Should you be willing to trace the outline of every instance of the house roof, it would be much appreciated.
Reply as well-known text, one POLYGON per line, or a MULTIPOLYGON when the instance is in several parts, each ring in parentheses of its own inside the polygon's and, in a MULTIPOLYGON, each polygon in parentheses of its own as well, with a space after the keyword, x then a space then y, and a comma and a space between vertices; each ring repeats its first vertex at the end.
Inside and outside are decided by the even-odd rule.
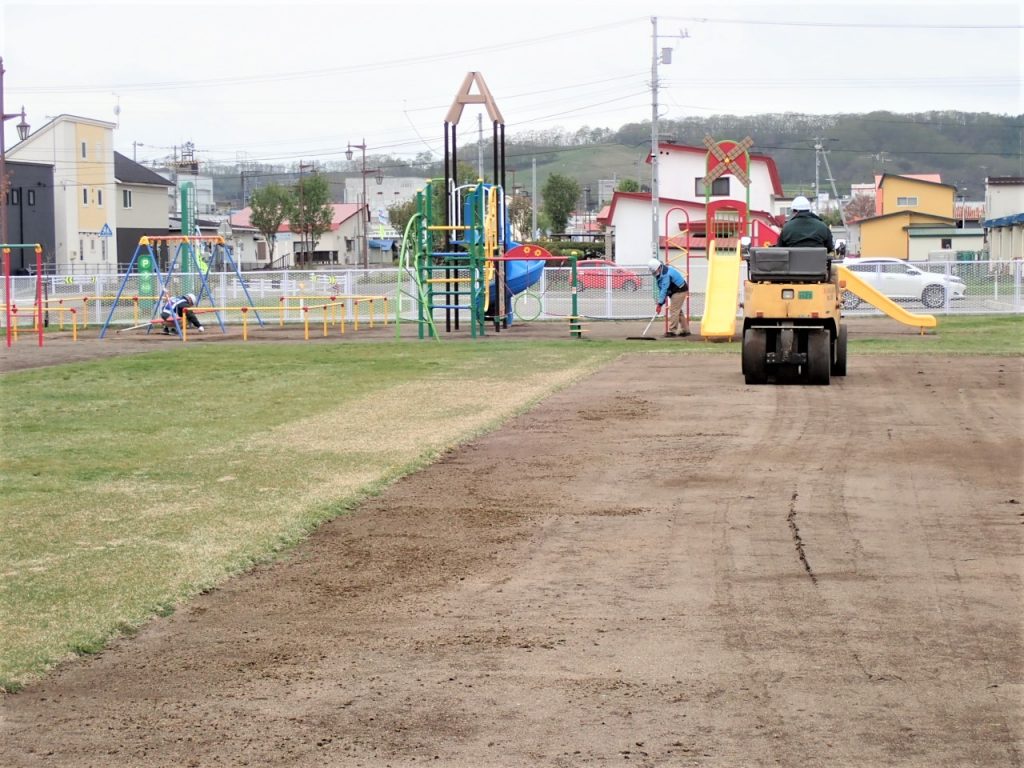
POLYGON ((956 219, 922 212, 913 210, 903 210, 895 212, 858 220, 856 224, 861 226, 885 219, 890 219, 896 217, 907 217, 911 216, 933 220, 934 221, 955 224, 956 219))
POLYGON ((956 189, 955 185, 946 184, 942 182, 940 174, 883 174, 876 177, 876 186, 881 187, 887 180, 894 179, 910 179, 921 182, 956 189))
MULTIPOLYGON (((342 224, 355 216, 359 215, 360 211, 365 210, 366 206, 359 204, 330 204, 333 211, 330 231, 336 231, 342 224)), ((252 207, 247 207, 231 215, 229 222, 232 227, 252 227, 251 221, 252 207)), ((278 229, 278 232, 291 232, 289 221, 285 220, 278 229)))
POLYGON ((971 228, 963 229, 953 226, 944 228, 928 227, 915 227, 908 229, 908 236, 912 238, 919 237, 933 237, 937 236, 948 237, 979 237, 984 235, 984 229, 980 228, 971 228))
POLYGON ((151 170, 115 151, 114 156, 114 174, 117 181, 129 184, 145 184, 169 187, 175 186, 173 183, 151 170))
MULTIPOLYGON (((772 183, 773 190, 773 194, 778 195, 783 195, 783 190, 777 167, 773 158, 767 155, 754 153, 750 153, 750 161, 760 161, 765 163, 772 183)), ((659 149, 663 147, 675 151, 687 152, 706 156, 708 152, 707 148, 676 144, 671 142, 659 142, 659 149)), ((651 155, 649 152, 646 160, 647 164, 651 162, 651 155)))
MULTIPOLYGON (((649 204, 651 200, 651 194, 642 192, 631 192, 615 191, 610 204, 599 213, 596 220, 601 223, 607 225, 613 221, 616 208, 620 200, 634 200, 645 201, 649 204)), ((660 202, 664 204, 668 203, 676 206, 688 206, 696 211, 703 213, 704 204, 693 201, 687 201, 670 198, 661 197, 660 202)))
MULTIPOLYGON (((651 196, 650 192, 629 192, 615 191, 610 205, 601 211, 597 218, 598 222, 605 225, 610 225, 614 219, 615 210, 620 200, 631 200, 642 201, 650 204, 651 196)), ((683 208, 689 212, 699 213, 699 218, 691 217, 693 223, 705 223, 705 204, 700 202, 661 197, 659 199, 662 206, 669 204, 683 208)), ((751 210, 747 212, 751 219, 761 218, 771 222, 775 219, 769 211, 751 210)))

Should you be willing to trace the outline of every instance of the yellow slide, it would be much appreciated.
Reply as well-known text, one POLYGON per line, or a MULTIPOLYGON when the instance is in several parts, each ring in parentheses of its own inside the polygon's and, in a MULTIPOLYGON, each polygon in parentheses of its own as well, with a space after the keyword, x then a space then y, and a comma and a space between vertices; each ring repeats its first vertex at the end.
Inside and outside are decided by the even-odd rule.
POLYGON ((838 273, 840 281, 845 283, 845 290, 849 291, 899 322, 911 326, 922 328, 936 328, 936 318, 932 315, 911 313, 890 299, 845 267, 839 266, 838 273))
POLYGON ((708 245, 708 267, 703 318, 701 320, 701 334, 703 338, 732 339, 736 334, 736 327, 741 257, 739 244, 733 252, 729 251, 718 253, 713 240, 708 245))

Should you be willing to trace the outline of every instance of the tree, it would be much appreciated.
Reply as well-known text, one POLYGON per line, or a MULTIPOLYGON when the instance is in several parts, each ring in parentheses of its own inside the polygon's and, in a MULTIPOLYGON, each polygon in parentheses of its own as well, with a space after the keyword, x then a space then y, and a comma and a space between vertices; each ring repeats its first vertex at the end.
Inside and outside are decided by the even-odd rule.
POLYGON ((640 192, 640 185, 638 181, 628 178, 624 178, 619 183, 616 189, 621 192, 640 192))
POLYGON ((848 221, 853 221, 871 217, 875 215, 875 202, 869 195, 857 194, 852 199, 844 208, 845 215, 848 221))
POLYGON ((524 195, 511 196, 508 206, 508 213, 513 235, 518 242, 533 240, 532 225, 532 216, 533 208, 531 200, 524 195))
POLYGON ((250 197, 250 222, 264 237, 268 245, 270 263, 273 264, 276 241, 276 234, 284 220, 289 216, 293 207, 293 200, 292 193, 287 189, 276 184, 271 184, 253 191, 250 197))
POLYGON ((405 202, 393 205, 388 208, 388 214, 390 223, 403 238, 408 223, 416 212, 417 204, 414 198, 405 202))
POLYGON ((571 213, 575 208, 581 193, 581 187, 575 179, 556 173, 552 173, 545 182, 542 192, 544 203, 544 210, 555 232, 564 232, 567 227, 568 220, 571 213))
POLYGON ((309 264, 321 236, 330 229, 333 218, 333 208, 330 203, 329 189, 326 179, 317 173, 300 179, 293 195, 293 208, 290 218, 291 231, 300 233, 305 247, 305 262, 309 264))

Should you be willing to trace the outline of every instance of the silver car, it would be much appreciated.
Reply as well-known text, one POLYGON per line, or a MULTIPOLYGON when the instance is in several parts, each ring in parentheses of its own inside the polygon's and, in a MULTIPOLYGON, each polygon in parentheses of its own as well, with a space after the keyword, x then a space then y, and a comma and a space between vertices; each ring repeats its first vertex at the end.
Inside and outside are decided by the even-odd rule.
MULTIPOLYGON (((903 260, 894 258, 857 258, 844 260, 842 265, 887 297, 896 301, 919 301, 927 308, 939 308, 945 305, 947 297, 951 300, 963 299, 966 288, 963 280, 956 276, 927 272, 903 260)), ((860 305, 861 299, 848 291, 843 296, 843 308, 853 309, 860 305)))

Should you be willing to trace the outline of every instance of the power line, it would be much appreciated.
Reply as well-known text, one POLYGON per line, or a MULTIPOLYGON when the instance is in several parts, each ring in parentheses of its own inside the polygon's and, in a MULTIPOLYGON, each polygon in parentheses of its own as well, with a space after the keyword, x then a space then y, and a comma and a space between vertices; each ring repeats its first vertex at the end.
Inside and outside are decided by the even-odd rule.
POLYGON ((421 65, 427 63, 456 59, 471 55, 509 50, 606 30, 639 20, 640 16, 599 25, 545 35, 536 35, 524 40, 494 43, 479 47, 420 56, 329 68, 259 75, 134 83, 119 83, 90 86, 83 85, 22 87, 8 89, 11 93, 34 94, 58 93, 73 91, 77 93, 105 91, 116 88, 119 92, 139 90, 149 91, 170 89, 219 87, 229 85, 254 84, 306 79, 421 65))
POLYGON ((734 19, 703 17, 661 17, 667 19, 697 23, 709 23, 756 26, 806 27, 815 28, 853 28, 876 29, 917 29, 940 30, 1007 30, 1024 29, 1023 24, 971 24, 963 23, 947 24, 912 22, 861 22, 791 21, 746 19, 734 19))

